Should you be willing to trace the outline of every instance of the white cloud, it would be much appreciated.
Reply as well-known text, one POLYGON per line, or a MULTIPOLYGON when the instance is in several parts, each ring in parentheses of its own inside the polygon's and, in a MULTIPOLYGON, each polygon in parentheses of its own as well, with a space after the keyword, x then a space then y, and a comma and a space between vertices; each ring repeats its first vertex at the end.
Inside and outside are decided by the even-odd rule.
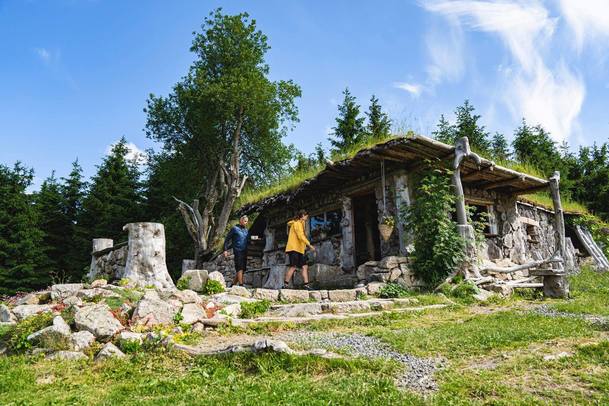
POLYGON ((414 97, 418 97, 421 93, 424 87, 420 84, 414 83, 400 82, 396 82, 395 84, 394 82, 394 87, 401 89, 409 93, 414 97))
POLYGON ((609 1, 605 0, 560 0, 560 6, 568 24, 575 35, 575 43, 579 52, 583 48, 584 42, 588 39, 591 41, 604 37, 609 37, 609 1))
POLYGON ((44 48, 35 48, 34 51, 39 58, 46 64, 48 64, 52 61, 53 57, 52 53, 48 50, 44 48))
POLYGON ((434 29, 427 33, 425 40, 429 61, 426 68, 427 74, 432 85, 438 84, 444 81, 457 81, 462 77, 465 71, 463 36, 462 30, 458 24, 452 23, 447 27, 448 31, 442 31, 434 29))
MULTIPOLYGON (((125 145, 128 151, 125 157, 128 161, 137 163, 139 165, 143 165, 147 163, 147 156, 146 152, 141 149, 131 142, 127 142, 125 145)), ((106 148, 106 155, 110 154, 113 148, 119 141, 111 144, 106 148)))
POLYGON ((514 59, 514 67, 500 67, 499 74, 504 78, 503 89, 499 94, 516 119, 524 116, 530 123, 539 123, 549 130, 554 138, 560 142, 571 135, 583 103, 585 92, 585 86, 581 77, 570 70, 562 60, 553 66, 547 61, 548 48, 553 38, 558 19, 550 17, 546 8, 538 1, 511 1, 499 0, 477 1, 466 0, 450 1, 426 1, 423 5, 428 11, 444 16, 450 23, 475 31, 490 33, 497 35, 514 59))

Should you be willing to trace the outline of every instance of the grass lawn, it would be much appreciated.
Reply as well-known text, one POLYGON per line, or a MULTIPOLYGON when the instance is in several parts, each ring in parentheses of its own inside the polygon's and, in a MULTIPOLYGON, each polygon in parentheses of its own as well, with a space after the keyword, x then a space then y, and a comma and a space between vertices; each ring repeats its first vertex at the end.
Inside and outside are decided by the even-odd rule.
MULTIPOLYGON (((555 404, 609 404, 609 332, 578 318, 544 316, 532 311, 535 306, 546 304, 562 311, 602 315, 609 314, 606 297, 609 287, 609 277, 586 271, 572 279, 573 299, 562 301, 526 300, 518 297, 489 305, 456 305, 445 308, 403 313, 394 312, 360 319, 322 321, 306 325, 260 324, 247 330, 225 329, 222 334, 273 334, 278 331, 299 329, 361 334, 375 336, 399 352, 444 359, 445 367, 434 375, 440 390, 427 396, 398 389, 394 380, 402 367, 394 361, 359 359, 326 359, 310 356, 301 357, 282 354, 204 356, 192 358, 176 352, 139 352, 124 359, 95 364, 91 361, 69 362, 52 362, 33 356, 0 357, 0 404, 82 404, 105 405, 128 404, 223 404, 264 405, 268 404, 323 405, 375 405, 404 404, 460 405, 481 404, 508 405, 555 404)), ((438 302, 443 298, 421 297, 424 302, 438 302)))

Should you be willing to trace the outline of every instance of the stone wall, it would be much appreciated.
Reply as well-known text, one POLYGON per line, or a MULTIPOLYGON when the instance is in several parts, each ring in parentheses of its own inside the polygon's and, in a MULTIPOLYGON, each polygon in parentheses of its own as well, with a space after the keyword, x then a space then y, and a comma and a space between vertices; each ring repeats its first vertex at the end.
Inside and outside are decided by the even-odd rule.
POLYGON ((120 244, 122 245, 112 246, 109 248, 92 253, 92 261, 88 275, 89 279, 105 279, 110 281, 119 280, 124 276, 128 250, 128 244, 120 244))

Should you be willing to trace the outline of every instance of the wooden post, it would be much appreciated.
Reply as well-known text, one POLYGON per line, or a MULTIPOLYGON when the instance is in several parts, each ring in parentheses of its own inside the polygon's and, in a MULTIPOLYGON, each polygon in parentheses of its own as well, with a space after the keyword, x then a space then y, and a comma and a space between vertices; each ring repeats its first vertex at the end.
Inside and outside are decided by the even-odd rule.
POLYGON ((344 270, 351 270, 355 268, 354 223, 352 205, 352 200, 349 196, 342 199, 343 207, 343 217, 341 222, 342 230, 342 240, 340 264, 344 270))
POLYGON ((405 173, 400 175, 396 176, 395 180, 396 202, 396 211, 397 221, 396 221, 401 255, 408 255, 407 247, 410 234, 408 230, 405 230, 405 225, 403 221, 402 210, 411 205, 408 182, 408 177, 405 173))
POLYGON ((569 285, 567 279, 561 271, 566 270, 566 245, 565 230, 564 215, 561 202, 559 188, 560 176, 560 172, 556 171, 550 179, 549 185, 552 197, 555 215, 555 223, 557 242, 557 250, 561 262, 557 263, 559 275, 554 274, 543 276, 543 288, 544 296, 555 298, 566 298, 569 294, 569 285))

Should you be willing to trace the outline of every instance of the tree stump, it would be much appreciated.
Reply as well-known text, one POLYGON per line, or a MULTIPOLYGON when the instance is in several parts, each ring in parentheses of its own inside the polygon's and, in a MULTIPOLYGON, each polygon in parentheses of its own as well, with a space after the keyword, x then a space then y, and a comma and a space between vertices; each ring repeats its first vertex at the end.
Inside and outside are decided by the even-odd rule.
POLYGON ((122 230, 128 230, 129 235, 128 242, 128 254, 125 269, 124 277, 135 282, 139 286, 143 287, 152 285, 160 289, 174 289, 175 286, 168 272, 165 259, 165 242, 164 225, 157 223, 140 222, 142 223, 130 223, 124 226, 122 230))

